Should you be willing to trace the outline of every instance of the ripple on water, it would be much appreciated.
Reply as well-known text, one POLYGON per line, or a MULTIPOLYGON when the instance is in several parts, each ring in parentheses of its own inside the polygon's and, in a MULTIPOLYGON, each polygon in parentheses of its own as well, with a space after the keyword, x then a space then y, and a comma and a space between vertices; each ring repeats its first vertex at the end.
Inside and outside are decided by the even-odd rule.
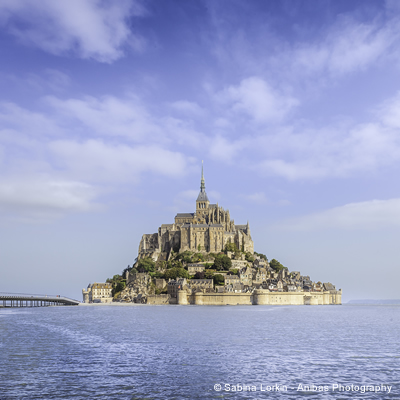
MULTIPOLYGON (((0 366, 0 399, 67 399, 71 398, 82 399, 108 398, 113 399, 250 399, 267 396, 260 391, 260 385, 287 385, 289 390, 278 395, 284 399, 320 399, 357 398, 354 393, 296 391, 299 385, 323 385, 379 384, 395 385, 392 393, 384 398, 399 398, 400 367, 399 363, 400 307, 353 306, 331 307, 273 307, 269 306, 249 307, 78 307, 44 308, 21 312, 1 311, 0 328, 3 337, 0 342, 2 362, 0 366), (257 387, 257 393, 244 392, 238 393, 213 391, 214 384, 253 385, 257 387)), ((359 398, 372 399, 383 398, 381 393, 369 393, 359 398)))

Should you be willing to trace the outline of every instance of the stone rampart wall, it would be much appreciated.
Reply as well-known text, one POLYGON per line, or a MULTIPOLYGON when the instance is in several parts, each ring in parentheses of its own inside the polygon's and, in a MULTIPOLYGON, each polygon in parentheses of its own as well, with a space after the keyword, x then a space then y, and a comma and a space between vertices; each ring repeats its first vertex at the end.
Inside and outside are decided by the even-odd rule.
POLYGON ((202 305, 252 305, 252 294, 248 293, 206 293, 198 292, 188 296, 188 300, 189 304, 202 305))
POLYGON ((170 296, 167 294, 162 294, 160 295, 148 295, 147 298, 147 304, 157 305, 161 305, 170 304, 170 296))
POLYGON ((256 290, 252 293, 207 293, 199 292, 192 294, 187 294, 186 291, 179 291, 178 296, 177 303, 183 305, 189 304, 200 305, 306 305, 318 305, 341 304, 341 290, 335 293, 325 292, 271 292, 262 290, 256 290))

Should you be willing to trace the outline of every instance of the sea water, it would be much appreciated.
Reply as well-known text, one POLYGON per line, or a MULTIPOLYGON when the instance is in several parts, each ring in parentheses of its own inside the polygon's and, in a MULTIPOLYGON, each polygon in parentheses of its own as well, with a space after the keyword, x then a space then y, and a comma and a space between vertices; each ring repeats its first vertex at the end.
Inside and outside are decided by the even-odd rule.
POLYGON ((301 306, 157 306, 134 305, 130 306, 89 306, 0 309, 0 399, 262 399, 266 398, 287 399, 400 399, 400 306, 381 305, 301 306))

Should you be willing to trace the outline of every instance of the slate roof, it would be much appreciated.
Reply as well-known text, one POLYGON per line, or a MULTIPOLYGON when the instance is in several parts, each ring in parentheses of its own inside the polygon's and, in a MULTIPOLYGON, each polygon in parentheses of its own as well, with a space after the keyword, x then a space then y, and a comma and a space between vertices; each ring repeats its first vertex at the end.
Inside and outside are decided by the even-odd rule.
POLYGON ((335 286, 333 284, 329 283, 325 283, 322 285, 326 288, 324 289, 329 291, 331 290, 335 290, 335 286))
POLYGON ((112 289, 112 287, 111 283, 94 283, 91 287, 94 289, 112 289))
POLYGON ((200 192, 196 201, 209 201, 209 200, 205 191, 200 191, 200 192))
POLYGON ((177 214, 175 218, 191 218, 189 217, 193 218, 194 214, 195 213, 177 213, 177 214))

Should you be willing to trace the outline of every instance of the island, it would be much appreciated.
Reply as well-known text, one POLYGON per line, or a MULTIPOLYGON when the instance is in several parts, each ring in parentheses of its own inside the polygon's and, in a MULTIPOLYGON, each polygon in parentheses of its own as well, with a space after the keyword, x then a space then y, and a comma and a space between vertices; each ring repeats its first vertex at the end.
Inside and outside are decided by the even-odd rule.
POLYGON ((161 305, 166 304, 195 305, 341 305, 342 289, 337 290, 333 284, 312 281, 309 276, 304 276, 298 271, 290 271, 274 258, 270 262, 264 254, 255 252, 249 223, 236 225, 229 212, 217 204, 210 204, 205 188, 204 172, 202 165, 200 191, 196 201, 196 211, 192 213, 177 213, 173 224, 161 224, 156 233, 144 234, 140 241, 138 255, 133 264, 103 283, 89 284, 87 288, 82 290, 84 303, 102 303, 117 302, 161 305))

